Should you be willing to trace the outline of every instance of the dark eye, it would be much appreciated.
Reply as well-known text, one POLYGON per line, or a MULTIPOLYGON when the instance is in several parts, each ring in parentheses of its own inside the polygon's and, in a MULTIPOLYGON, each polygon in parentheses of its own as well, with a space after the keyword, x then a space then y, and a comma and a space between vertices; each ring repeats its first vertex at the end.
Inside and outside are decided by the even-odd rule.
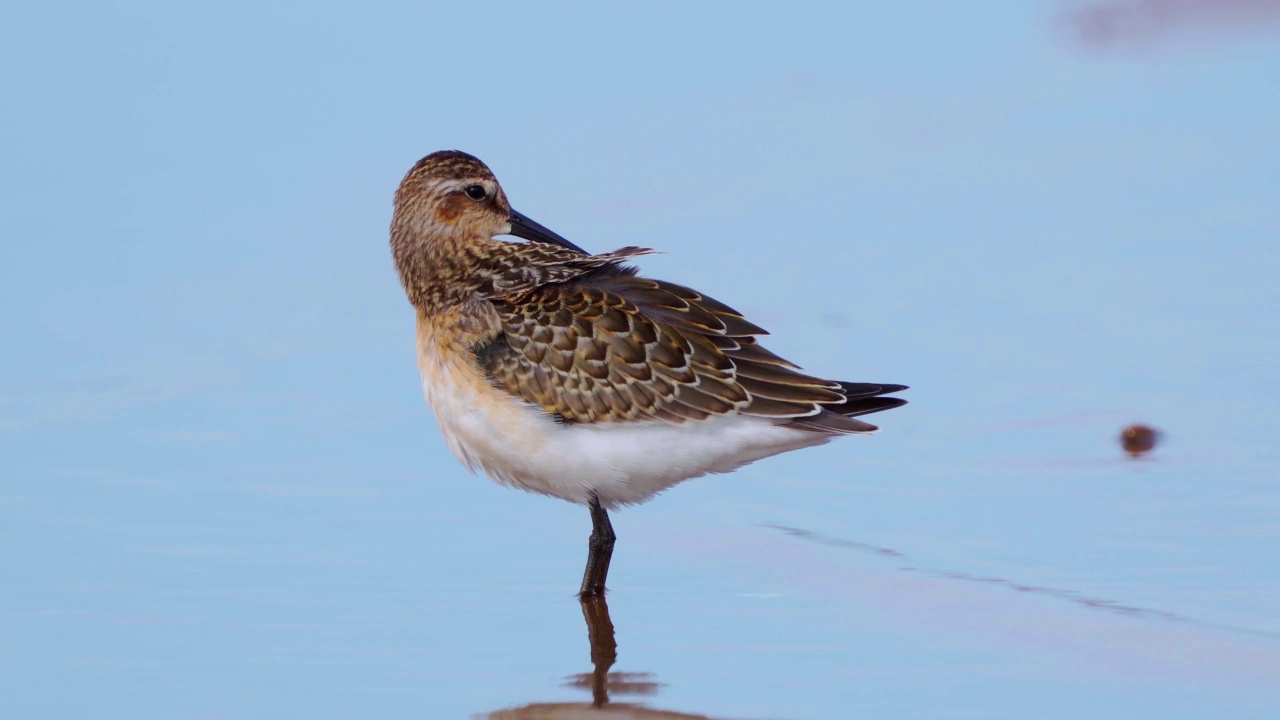
POLYGON ((480 185, 473 185, 465 188, 464 193, 470 198, 476 201, 482 201, 486 199, 487 195, 486 189, 480 185))

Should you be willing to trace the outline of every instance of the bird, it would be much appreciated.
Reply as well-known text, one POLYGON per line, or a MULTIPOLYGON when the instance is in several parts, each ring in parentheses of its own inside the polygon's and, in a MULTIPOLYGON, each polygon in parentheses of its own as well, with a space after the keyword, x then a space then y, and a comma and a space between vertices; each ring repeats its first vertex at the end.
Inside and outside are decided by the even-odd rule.
POLYGON ((712 473, 726 473, 767 457, 878 429, 856 417, 899 407, 907 401, 890 395, 908 388, 899 384, 833 381, 813 376, 759 344, 766 331, 727 305, 689 287, 643 276, 630 261, 655 251, 634 246, 593 254, 513 209, 492 171, 478 157, 447 149, 424 156, 405 174, 394 195, 389 247, 402 287, 416 314, 416 352, 425 398, 452 453, 472 472, 480 470, 499 483, 587 506, 593 523, 579 597, 602 597, 616 539, 608 511, 640 503, 683 481, 712 473))

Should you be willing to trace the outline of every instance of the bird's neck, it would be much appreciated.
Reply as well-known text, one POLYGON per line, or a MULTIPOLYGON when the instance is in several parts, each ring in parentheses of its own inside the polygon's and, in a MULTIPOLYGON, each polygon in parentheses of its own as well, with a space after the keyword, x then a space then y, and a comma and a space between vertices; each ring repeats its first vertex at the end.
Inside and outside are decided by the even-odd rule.
POLYGON ((485 283, 484 261, 501 242, 488 238, 461 238, 450 235, 433 236, 424 242, 398 228, 392 231, 392 250, 397 270, 409 301, 420 310, 434 313, 457 307, 481 298, 481 291, 485 283))

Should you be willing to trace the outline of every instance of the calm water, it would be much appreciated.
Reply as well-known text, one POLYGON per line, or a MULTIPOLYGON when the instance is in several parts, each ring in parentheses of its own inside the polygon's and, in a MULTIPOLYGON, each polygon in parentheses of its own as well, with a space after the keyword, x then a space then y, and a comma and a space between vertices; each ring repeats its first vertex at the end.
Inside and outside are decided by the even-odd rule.
POLYGON ((1259 718, 1280 718, 1280 210, 1274 177, 1280 145, 1274 13, 1223 15, 1212 8, 1263 3, 1183 3, 1152 25, 1123 16, 1158 4, 1116 2, 1084 24, 1061 3, 848 4, 837 7, 694 3, 672 13, 625 5, 337 5, 122 3, 66 7, 36 3, 6 7, 0 65, 4 77, 0 303, 0 718, 586 718, 594 702, 616 716, 664 718, 1259 718), (910 406, 876 417, 885 430, 681 485, 647 505, 619 512, 608 605, 581 607, 575 596, 591 524, 586 509, 500 487, 465 472, 448 453, 421 398, 412 353, 412 321, 385 248, 392 189, 417 157, 450 146, 476 153, 492 166, 516 208, 592 251, 651 244, 642 271, 708 291, 774 332, 768 346, 818 375, 909 384, 910 406), (1133 421, 1161 428, 1165 441, 1143 460, 1127 459, 1116 438, 1133 421))
MULTIPOLYGON (((5 496, 5 563, 4 616, 5 717, 348 717, 577 717, 596 700, 637 717, 1270 717, 1280 706, 1280 623, 1274 459, 1249 444, 1249 423, 1208 431, 1188 413, 1145 417, 1167 428, 1165 444, 1143 460, 1126 460, 1115 441, 1119 412, 1008 419, 959 428, 929 388, 915 388, 911 407, 882 416, 885 432, 688 483, 644 506, 614 514, 619 539, 607 606, 581 608, 574 595, 590 525, 586 510, 494 486, 419 448, 436 440, 417 398, 387 409, 333 413, 322 421, 250 420, 256 432, 227 438, 181 434, 144 398, 129 412, 147 431, 92 419, 55 429, 11 428, 7 456, 19 460, 5 496), (372 457, 346 449, 344 436, 383 447, 372 457)), ((170 402, 183 414, 231 402, 212 394, 170 402)), ((125 395, 122 388, 65 391, 125 395)), ((396 381, 413 393, 409 370, 396 381)))

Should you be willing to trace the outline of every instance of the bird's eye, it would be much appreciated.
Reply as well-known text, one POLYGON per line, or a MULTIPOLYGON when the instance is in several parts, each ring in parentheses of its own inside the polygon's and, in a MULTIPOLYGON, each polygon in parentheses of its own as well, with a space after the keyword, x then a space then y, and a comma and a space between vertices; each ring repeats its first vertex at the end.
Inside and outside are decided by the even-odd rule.
POLYGON ((486 189, 481 185, 473 185, 465 188, 464 193, 470 198, 476 201, 482 201, 486 199, 487 195, 486 189))

